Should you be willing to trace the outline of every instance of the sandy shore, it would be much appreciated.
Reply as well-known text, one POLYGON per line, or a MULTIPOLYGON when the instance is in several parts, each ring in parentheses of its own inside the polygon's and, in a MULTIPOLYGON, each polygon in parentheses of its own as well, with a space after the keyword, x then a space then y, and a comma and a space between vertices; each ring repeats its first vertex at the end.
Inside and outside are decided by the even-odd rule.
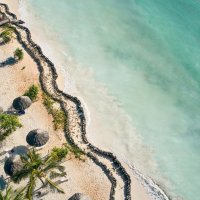
MULTIPOLYGON (((20 20, 20 13, 19 8, 21 0, 13 0, 15 1, 9 0, 2 0, 1 3, 5 3, 5 4, 9 5, 10 10, 18 16, 20 20)), ((63 72, 61 67, 57 67, 57 72, 59 75, 57 81, 57 82, 59 86, 59 88, 63 90, 65 86, 65 79, 63 75, 63 72)), ((37 36, 37 32, 35 32, 34 31, 33 36, 37 36)), ((34 37, 37 38, 39 37, 34 37)))
MULTIPOLYGON (((65 195, 55 193, 53 194, 49 192, 43 199, 67 199, 76 192, 81 192, 86 194, 94 200, 109 199, 111 184, 107 177, 103 172, 100 167, 95 164, 91 159, 85 157, 86 161, 84 162, 74 159, 68 161, 63 165, 66 167, 67 177, 67 181, 60 185, 65 191, 65 195)), ((30 85, 34 83, 39 85, 39 74, 38 67, 29 55, 26 53, 23 61, 13 66, 7 66, 3 68, 0 68, 0 84, 1 82, 0 94, 4 97, 0 99, 0 105, 6 110, 10 107, 14 98, 23 94, 30 85), (24 70, 21 69, 25 66, 24 70)), ((51 149, 55 146, 60 146, 67 141, 66 140, 62 131, 54 131, 52 123, 52 118, 48 114, 42 103, 41 95, 39 100, 35 103, 32 106, 24 116, 20 117, 20 119, 23 125, 23 128, 19 129, 6 140, 4 146, 6 149, 10 149, 16 146, 23 145, 27 145, 25 139, 28 132, 35 128, 41 128, 49 131, 50 135, 50 140, 46 146, 40 151, 42 154, 46 154, 51 149)), ((148 188, 145 188, 141 183, 141 181, 128 166, 125 162, 123 165, 130 176, 132 181, 131 188, 132 199, 137 200, 150 200, 154 198, 148 192, 148 188)), ((1 47, 0 50, 1 54, 0 59, 2 61, 13 55, 13 52, 16 48, 21 46, 15 39, 10 43, 1 47)), ((18 1, 8 0, 4 0, 0 3, 6 3, 9 5, 11 12, 18 13, 18 1)), ((57 81, 60 89, 64 89, 64 78, 61 74, 61 71, 57 71, 60 78, 57 81)), ((78 131, 76 130, 71 130, 78 142, 78 131)), ((78 120, 71 119, 72 127, 75 126, 78 120)), ((1 163, 0 171, 3 176, 6 176, 3 170, 3 165, 1 163)), ((116 178, 119 182, 118 189, 120 190, 121 179, 116 178)), ((110 164, 107 161, 102 159, 102 162, 105 162, 109 168, 110 164)), ((118 199, 123 199, 119 191, 118 199)), ((4 156, 0 160, 4 161, 4 156)))

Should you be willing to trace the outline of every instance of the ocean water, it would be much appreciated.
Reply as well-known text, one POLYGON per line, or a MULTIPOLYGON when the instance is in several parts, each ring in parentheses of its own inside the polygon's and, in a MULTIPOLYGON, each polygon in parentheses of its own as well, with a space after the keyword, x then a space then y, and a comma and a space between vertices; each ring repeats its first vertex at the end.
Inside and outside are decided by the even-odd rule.
POLYGON ((145 174, 155 179, 173 198, 180 197, 186 200, 199 200, 200 176, 200 69, 200 2, 196 0, 94 0, 27 0, 22 2, 21 14, 23 18, 27 20, 27 25, 38 33, 37 37, 38 41, 48 48, 44 48, 57 64, 61 65, 70 74, 66 74, 66 91, 75 95, 79 95, 84 102, 88 117, 88 137, 94 144, 108 149, 132 163, 145 174))

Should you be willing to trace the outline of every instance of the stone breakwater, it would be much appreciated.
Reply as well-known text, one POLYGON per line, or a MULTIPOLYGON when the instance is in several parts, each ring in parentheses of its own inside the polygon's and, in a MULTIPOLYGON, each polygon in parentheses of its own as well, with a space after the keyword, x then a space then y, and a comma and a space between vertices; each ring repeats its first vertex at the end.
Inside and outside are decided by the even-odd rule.
POLYGON ((62 109, 68 117, 67 123, 65 127, 65 137, 69 143, 75 145, 79 148, 85 152, 88 158, 92 159, 95 164, 99 166, 106 175, 111 183, 110 198, 111 200, 116 199, 120 199, 131 200, 131 180, 129 175, 125 169, 113 153, 107 152, 100 149, 96 147, 89 143, 86 137, 86 120, 83 108, 79 99, 70 95, 65 93, 58 88, 56 81, 58 77, 54 64, 44 55, 41 48, 36 44, 32 41, 31 36, 29 29, 24 26, 20 25, 22 21, 17 21, 17 16, 9 11, 8 5, 4 4, 0 4, 1 7, 11 22, 11 24, 15 29, 15 33, 19 42, 26 51, 33 59, 37 63, 38 69, 40 73, 40 77, 39 77, 42 90, 47 94, 53 99, 59 103, 62 109))

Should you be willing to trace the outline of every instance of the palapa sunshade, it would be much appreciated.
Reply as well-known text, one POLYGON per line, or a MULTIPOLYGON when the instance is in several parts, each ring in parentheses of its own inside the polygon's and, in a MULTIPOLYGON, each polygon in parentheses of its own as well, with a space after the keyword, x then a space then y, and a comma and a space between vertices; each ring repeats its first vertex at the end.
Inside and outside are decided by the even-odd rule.
POLYGON ((13 106, 16 110, 21 111, 22 111, 30 107, 32 103, 31 99, 27 96, 22 96, 20 97, 16 97, 18 98, 14 99, 13 104, 13 106))
POLYGON ((69 200, 91 200, 91 198, 84 194, 80 193, 77 193, 73 195, 73 196, 68 199, 69 200))
POLYGON ((7 175, 12 176, 21 170, 22 170, 23 166, 23 164, 21 160, 19 155, 15 155, 17 156, 11 157, 6 159, 4 166, 4 170, 7 175))
POLYGON ((27 136, 26 139, 27 143, 32 146, 36 147, 40 147, 44 145, 48 142, 49 138, 49 135, 47 131, 44 131, 40 129, 36 129, 31 131, 30 131, 27 136))

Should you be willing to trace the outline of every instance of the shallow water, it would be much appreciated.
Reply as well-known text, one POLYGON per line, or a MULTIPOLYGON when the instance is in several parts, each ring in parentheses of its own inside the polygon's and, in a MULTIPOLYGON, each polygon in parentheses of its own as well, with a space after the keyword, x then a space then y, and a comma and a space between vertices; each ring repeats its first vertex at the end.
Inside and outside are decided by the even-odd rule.
POLYGON ((152 1, 146 0, 103 0, 99 1, 95 0, 62 0, 58 1, 54 0, 27 0, 28 6, 26 10, 26 17, 31 16, 32 23, 41 35, 50 37, 49 43, 59 42, 62 49, 57 45, 50 48, 54 54, 60 56, 63 60, 62 65, 69 71, 79 93, 85 102, 90 113, 88 130, 90 140, 98 145, 109 149, 133 163, 146 174, 154 178, 173 196, 180 196, 187 200, 198 200, 200 184, 200 159, 199 155, 200 151, 200 92, 199 88, 200 80, 200 38, 200 3, 196 0, 171 0, 167 1, 159 0, 152 1))

